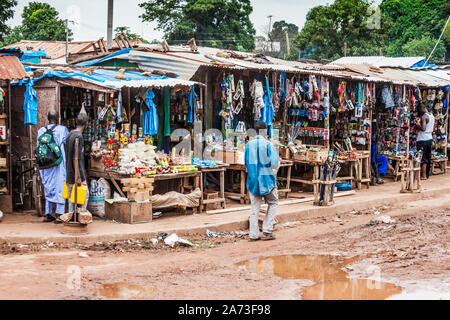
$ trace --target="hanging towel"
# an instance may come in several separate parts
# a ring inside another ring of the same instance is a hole
[[[145,99],[146,103],[147,106],[149,110],[144,113],[143,126],[143,134],[146,135],[153,135],[157,134],[158,130],[158,119],[156,106],[153,100],[155,96],[152,90],[150,88],[146,93]]]
[[[29,124],[36,125],[37,123],[37,116],[38,104],[37,95],[35,90],[33,87],[34,82],[30,79],[28,83],[27,82],[27,87],[24,95],[25,99],[23,107],[24,113],[24,122],[25,124]]]
[[[189,123],[194,123],[195,119],[195,116],[197,112],[197,107],[196,109],[197,103],[197,101],[198,97],[194,89],[194,85],[192,85],[188,96],[189,106],[189,111],[187,119],[188,124]]]

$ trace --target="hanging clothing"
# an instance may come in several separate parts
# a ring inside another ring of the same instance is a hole
[[[46,169],[40,170],[41,177],[44,188],[45,197],[46,201],[53,203],[60,204],[65,204],[65,200],[61,197],[63,189],[64,182],[66,181],[66,164],[65,145],[69,132],[67,128],[61,125],[57,125],[53,130],[54,139],[61,151],[62,161],[59,165]],[[49,125],[49,126],[40,128],[38,132],[38,138],[47,131],[47,129],[54,125]],[[58,214],[61,212],[57,212]]]
[[[170,120],[170,99],[171,91],[170,87],[164,87],[163,93],[164,105],[164,137],[170,137],[171,133]],[[169,148],[166,144],[167,149],[164,150],[168,151]]]
[[[146,135],[153,135],[157,134],[158,130],[158,117],[157,112],[156,105],[153,101],[153,100],[155,96],[152,90],[150,89],[146,91],[145,101],[147,106],[149,110],[144,113],[143,126],[143,134]]]
[[[35,90],[33,87],[33,80],[30,79],[27,84],[26,89],[24,96],[25,98],[23,107],[24,113],[24,124],[29,124],[36,125],[37,123],[37,118],[38,104],[37,95]]]
[[[271,137],[273,132],[272,127],[273,120],[274,114],[274,108],[271,99],[271,93],[269,85],[268,79],[266,76],[266,93],[264,97],[264,102],[265,106],[261,109],[261,116],[260,121],[263,121],[268,127],[268,136]]]
[[[197,114],[197,101],[198,97],[194,89],[194,85],[192,85],[190,89],[189,96],[188,94],[189,110],[187,120],[188,123],[194,123],[196,114]]]

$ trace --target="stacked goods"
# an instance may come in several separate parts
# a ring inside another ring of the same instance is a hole
[[[120,162],[119,167],[119,172],[126,174],[136,174],[136,168],[153,167],[156,163],[156,155],[155,151],[156,147],[146,144],[143,141],[139,142],[128,144],[126,148],[119,149],[119,158]]]

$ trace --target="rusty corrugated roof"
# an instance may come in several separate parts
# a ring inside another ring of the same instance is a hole
[[[24,68],[22,64],[16,56],[0,56],[0,80],[18,80],[23,79],[28,77],[28,75]]]
[[[7,46],[7,48],[13,47],[18,48],[22,50],[30,49],[34,51],[41,50],[45,50],[48,59],[57,59],[65,56],[65,41],[40,41],[26,40],[22,40],[18,42]],[[69,54],[75,55],[83,53],[94,52],[92,43],[96,41],[76,41],[68,43],[68,48]],[[133,46],[142,41],[139,40],[129,40],[130,44]],[[115,40],[112,44],[112,49],[115,50],[119,48]]]

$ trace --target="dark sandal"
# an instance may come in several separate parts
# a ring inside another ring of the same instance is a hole
[[[250,240],[252,242],[261,240],[261,237],[257,237],[259,238],[249,238],[249,242]]]
[[[43,222],[47,223],[48,222],[52,222],[56,220],[56,218],[51,215],[47,214],[46,215],[43,220]]]

